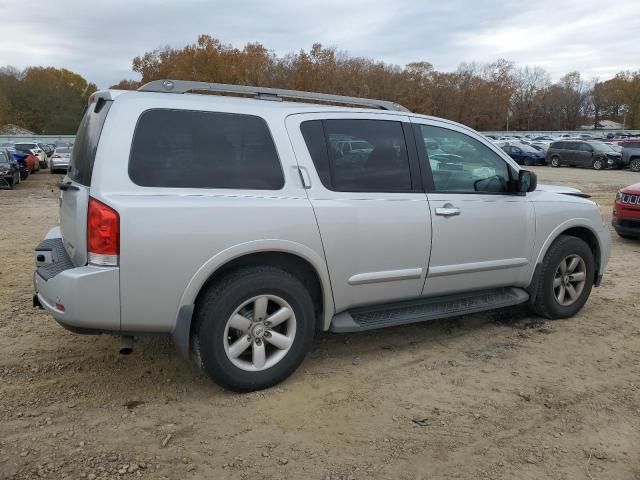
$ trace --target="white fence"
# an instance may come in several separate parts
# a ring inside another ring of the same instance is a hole
[[[45,143],[59,143],[64,142],[66,143],[73,142],[75,138],[75,135],[0,135],[0,143],[7,142],[19,143],[22,142],[30,142],[37,141]]]
[[[640,130],[605,130],[599,129],[597,130],[587,130],[555,131],[551,131],[547,130],[543,131],[516,131],[512,130],[506,131],[486,131],[480,132],[485,135],[503,136],[522,135],[530,135],[541,136],[546,135],[554,137],[565,134],[573,135],[586,134],[597,136],[605,136],[609,133],[613,133],[622,132],[634,135],[640,135]]]

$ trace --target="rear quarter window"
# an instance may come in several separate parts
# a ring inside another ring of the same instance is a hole
[[[262,118],[250,115],[197,111],[162,109],[153,109],[145,112],[140,116],[134,135],[129,162],[129,176],[135,184],[145,187],[249,189],[266,190],[280,190],[284,185],[284,178],[276,148],[266,123]]]
[[[84,115],[75,138],[75,142],[72,151],[68,173],[69,178],[76,182],[86,186],[90,186],[94,161],[97,148],[102,129],[112,102],[102,99],[98,99],[97,103],[89,105]]]

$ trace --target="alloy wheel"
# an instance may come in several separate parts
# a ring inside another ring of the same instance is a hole
[[[584,259],[578,255],[574,254],[566,257],[559,264],[554,275],[553,284],[554,295],[557,302],[563,306],[569,306],[576,302],[585,287],[587,271]]]
[[[293,345],[296,332],[296,318],[292,307],[282,298],[278,296],[265,294],[254,297],[244,302],[236,308],[227,321],[224,333],[224,349],[229,360],[237,367],[246,371],[261,371],[272,367],[282,360]]]

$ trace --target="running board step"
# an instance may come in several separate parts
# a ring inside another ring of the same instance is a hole
[[[437,297],[428,298],[404,302],[364,307],[341,313],[333,317],[330,330],[337,333],[361,331],[433,320],[490,310],[525,303],[530,297],[524,289],[510,287]]]

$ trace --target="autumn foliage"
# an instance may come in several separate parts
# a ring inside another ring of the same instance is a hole
[[[11,123],[41,134],[75,134],[89,95],[97,89],[96,85],[88,82],[81,76],[68,70],[49,67],[29,67],[22,72],[10,67],[0,68],[0,126]]]
[[[279,56],[259,43],[248,43],[241,49],[223,43],[208,35],[200,35],[195,43],[180,48],[166,47],[133,58],[132,67],[141,80],[123,80],[111,88],[134,89],[146,82],[165,78],[275,87],[391,100],[404,105],[414,112],[438,116],[460,122],[480,130],[570,130],[584,124],[596,125],[605,118],[625,123],[626,128],[640,129],[640,70],[621,72],[608,81],[586,80],[577,72],[569,72],[556,82],[552,82],[548,73],[539,67],[518,67],[508,60],[500,59],[488,64],[463,63],[453,72],[439,72],[427,61],[411,63],[403,67],[366,58],[351,56],[344,52],[315,43],[310,49]],[[67,70],[34,68],[19,72],[5,69],[0,75],[0,126],[7,116],[7,107],[14,123],[42,132],[66,133],[78,124],[82,101],[96,86]],[[30,94],[33,88],[34,98],[29,100]],[[6,91],[5,85],[14,85]],[[51,96],[51,91],[61,92]]]

